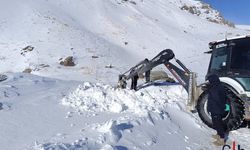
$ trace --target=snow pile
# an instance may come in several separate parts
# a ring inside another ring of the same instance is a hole
[[[183,88],[178,85],[171,86],[171,88],[165,87],[149,87],[146,89],[141,89],[140,91],[136,91],[127,89],[117,89],[112,87],[108,85],[98,84],[94,84],[86,82],[80,85],[79,85],[77,89],[69,94],[68,96],[62,99],[62,104],[70,106],[75,108],[81,111],[89,111],[96,112],[105,111],[117,113],[124,112],[130,112],[141,115],[147,114],[148,111],[161,112],[165,109],[168,104],[181,98],[181,99],[186,97],[186,93]],[[147,91],[150,90],[150,92]]]

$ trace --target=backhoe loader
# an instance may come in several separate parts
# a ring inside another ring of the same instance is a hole
[[[206,77],[211,74],[217,74],[219,77],[227,93],[227,98],[230,108],[223,118],[223,121],[229,130],[235,130],[241,125],[244,120],[250,120],[250,36],[243,36],[211,42],[209,44],[210,51],[204,53],[211,55],[210,61]],[[197,73],[191,71],[179,60],[175,58],[174,52],[170,49],[165,49],[152,59],[145,59],[124,73],[119,75],[118,87],[122,88],[126,88],[127,84],[127,80],[131,80],[131,89],[135,90],[139,89],[137,83],[140,76],[144,76],[147,83],[152,82],[150,76],[152,69],[161,64],[166,66],[166,67],[173,76],[184,88],[188,92],[188,97],[186,103],[188,110],[198,113],[202,121],[209,127],[213,128],[210,112],[207,111],[208,83],[205,78],[205,83],[197,85]],[[178,65],[175,65],[169,61],[174,59]]]

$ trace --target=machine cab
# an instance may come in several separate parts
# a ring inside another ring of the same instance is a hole
[[[213,49],[207,53],[212,53],[208,70],[208,74],[216,74],[220,76],[221,77],[228,77],[236,81],[243,87],[245,91],[250,91],[250,36],[243,36],[245,37],[240,37],[213,42],[209,43],[210,49]]]

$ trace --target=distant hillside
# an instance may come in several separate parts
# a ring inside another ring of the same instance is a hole
[[[242,29],[248,31],[250,31],[250,25],[236,25],[237,28]]]
[[[180,0],[179,6],[181,9],[186,11],[190,13],[200,17],[200,18],[208,20],[208,21],[220,24],[229,26],[230,27],[235,27],[234,23],[227,20],[222,16],[220,12],[211,7],[212,6],[200,0],[192,0],[194,1],[186,0]]]
[[[219,22],[223,20],[217,11],[213,10],[210,6],[199,1],[189,0],[163,0],[159,1],[151,0],[107,0],[103,1],[97,0],[86,1],[80,0],[71,1],[67,0],[9,0],[7,1],[2,1],[0,7],[0,47],[1,51],[0,56],[0,63],[6,65],[0,66],[0,72],[25,72],[50,77],[71,80],[84,80],[91,81],[96,80],[106,82],[116,82],[118,74],[119,74],[146,57],[150,59],[162,50],[168,48],[172,49],[178,58],[193,71],[198,72],[199,77],[203,80],[206,73],[208,62],[210,56],[202,53],[208,50],[208,42],[224,38],[226,33],[231,36],[242,35],[249,33],[248,31],[232,28],[224,25],[208,22],[205,18],[211,18],[207,20],[214,22]],[[74,62],[74,66],[64,66],[62,61],[67,58],[71,58]]]

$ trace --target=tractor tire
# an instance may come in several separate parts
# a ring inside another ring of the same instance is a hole
[[[228,131],[234,130],[239,128],[239,127],[242,123],[244,119],[244,102],[239,98],[231,91],[227,89],[226,88],[227,94],[227,100],[230,106],[230,111],[225,113],[225,114],[223,117],[223,122]],[[207,110],[208,91],[204,91],[200,96],[197,102],[197,108],[198,114],[201,119],[208,127],[213,128],[214,128],[211,117],[211,115]]]

